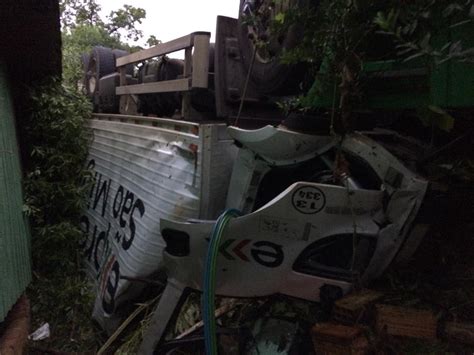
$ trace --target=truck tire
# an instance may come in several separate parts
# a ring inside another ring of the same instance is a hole
[[[171,117],[181,106],[181,94],[177,92],[169,92],[171,93],[149,94],[145,94],[139,95],[138,104],[138,111],[144,115],[154,114],[160,117]],[[140,68],[139,73],[139,83],[146,83],[163,81],[176,79],[183,74],[184,64],[184,60],[172,59],[166,57],[162,57],[157,61],[150,61]]]
[[[99,91],[98,87],[100,79],[101,78],[106,75],[115,72],[115,61],[112,49],[99,46],[97,46],[92,49],[86,76],[86,93],[92,100],[94,113],[99,111]]]
[[[119,113],[119,99],[120,97],[115,94],[115,88],[119,85],[120,79],[120,75],[115,72],[102,77],[100,80],[98,88],[99,104],[99,113]]]
[[[105,76],[100,79],[99,86],[99,107],[98,112],[103,113],[111,113],[116,114],[120,113],[120,96],[116,94],[116,89],[120,84],[120,74],[116,72]],[[136,79],[129,75],[126,76],[127,85],[132,85],[137,84],[137,79]]]
[[[163,57],[158,68],[158,81],[163,81],[174,80],[178,78],[178,76],[182,75],[184,71],[184,61],[179,59],[175,59]],[[181,93],[177,92],[172,92],[168,93],[158,94],[157,100],[158,104],[157,107],[162,114],[162,115],[166,117],[171,116],[181,107]]]
[[[252,57],[255,46],[252,38],[259,37],[263,35],[268,36],[270,44],[264,49],[257,49],[250,79],[260,93],[264,95],[286,95],[296,93],[302,80],[307,65],[301,64],[288,65],[280,62],[280,57],[283,51],[295,48],[299,42],[303,32],[303,28],[297,24],[292,25],[285,35],[279,35],[268,33],[268,29],[271,21],[277,10],[272,11],[269,22],[260,26],[256,26],[249,24],[247,18],[248,6],[255,6],[253,1],[248,0],[240,0],[238,24],[238,37],[240,50],[243,64],[246,72],[250,69],[251,65]],[[307,0],[290,0],[288,5],[289,7],[306,6],[312,1]],[[268,0],[261,0],[257,6],[268,6]],[[254,8],[253,12],[258,11],[258,8]]]
[[[114,55],[114,62],[116,62],[116,59],[127,55],[130,54],[128,51],[117,49],[113,49],[112,51]],[[134,65],[132,64],[126,66],[126,74],[129,75],[133,75],[134,67]]]
[[[181,108],[182,96],[178,91],[170,93],[150,94],[145,94],[139,95],[138,104],[138,111],[144,115],[154,114],[160,117],[171,117],[175,112]],[[165,56],[156,61],[149,61],[139,69],[139,83],[146,83],[172,80],[176,79],[183,74],[184,68],[184,61],[182,60],[169,58]],[[212,74],[209,77],[209,89],[192,90],[191,95],[191,106],[197,111],[214,115],[215,111],[214,84]],[[209,50],[209,71],[211,74],[214,70],[214,44],[211,44]]]
[[[80,89],[83,94],[87,95],[86,89],[87,85],[87,75],[90,58],[90,54],[88,53],[84,53],[82,54],[81,55],[81,61],[82,73],[83,73],[80,84]]]

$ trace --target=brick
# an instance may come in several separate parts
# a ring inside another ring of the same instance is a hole
[[[377,331],[385,333],[389,335],[433,340],[437,338],[438,320],[432,311],[426,310],[419,310],[410,308],[390,306],[388,305],[376,305],[376,327]]]
[[[368,353],[369,349],[369,343],[365,334],[365,330],[361,327],[351,326],[347,326],[339,324],[329,323],[321,323],[314,325],[311,331],[313,343],[316,355],[360,355]]]
[[[351,325],[363,322],[370,322],[374,316],[374,305],[383,297],[383,293],[371,290],[366,289],[352,293],[335,302],[332,314],[332,320],[345,324]]]

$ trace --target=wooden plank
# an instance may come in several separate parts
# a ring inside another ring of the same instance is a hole
[[[322,354],[347,355],[345,354],[358,355],[366,354],[369,349],[369,343],[363,328],[359,327],[351,327],[338,324],[328,323],[318,323],[311,330],[311,334],[316,355]]]
[[[183,79],[172,80],[149,83],[117,87],[116,92],[117,95],[144,94],[149,93],[162,93],[167,92],[186,91],[190,90],[190,79],[185,78]]]
[[[118,67],[123,66],[129,64],[140,62],[151,58],[163,55],[187,48],[193,46],[193,39],[194,35],[192,34],[164,43],[159,44],[151,48],[139,51],[126,56],[121,57],[116,60],[116,66]]]
[[[192,88],[208,88],[209,57],[209,44],[210,36],[200,34],[195,36],[194,41],[194,53],[192,59]]]
[[[375,303],[380,300],[383,296],[381,292],[365,289],[350,294],[336,301],[332,313],[333,320],[346,324],[352,324],[369,321],[373,317]]]
[[[376,305],[376,330],[389,335],[433,340],[437,338],[438,321],[432,311],[426,310],[420,310],[402,307],[398,307],[386,305]]]

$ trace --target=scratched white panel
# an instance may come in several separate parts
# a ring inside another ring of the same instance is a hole
[[[227,126],[223,124],[202,124],[200,128],[202,143],[202,163],[201,198],[200,219],[216,220],[225,208],[225,203],[233,166],[237,153],[237,148],[234,144],[234,142],[227,134]]]
[[[91,143],[89,164],[94,172],[94,183],[90,191],[88,208],[81,221],[85,234],[83,248],[89,274],[96,282],[97,297],[93,316],[107,329],[113,329],[119,320],[115,313],[116,309],[123,303],[132,299],[141,291],[141,285],[121,278],[122,276],[135,277],[145,277],[160,269],[163,249],[165,245],[159,231],[159,218],[168,218],[179,221],[199,217],[201,201],[201,141],[198,135],[199,130],[177,125],[172,129],[166,126],[158,127],[121,122],[94,119],[89,124],[94,135]]]

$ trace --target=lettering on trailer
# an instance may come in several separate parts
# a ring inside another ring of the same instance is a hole
[[[295,191],[292,196],[292,203],[294,208],[299,212],[305,214],[315,214],[321,211],[324,207],[326,203],[326,198],[324,194],[320,189],[313,186],[302,186]]]
[[[115,310],[115,298],[120,278],[120,264],[116,259],[114,254],[109,259],[104,267],[103,271],[103,275],[100,281],[100,289],[99,287],[102,303],[102,307],[107,314],[112,314]]]
[[[80,245],[87,261],[92,265],[96,273],[96,278],[99,282],[99,291],[101,295],[103,309],[108,314],[113,314],[115,307],[115,297],[120,277],[120,266],[119,262],[112,253],[111,243],[115,243],[123,252],[127,252],[132,246],[137,232],[136,220],[142,218],[146,211],[143,201],[122,185],[118,186],[115,195],[110,195],[112,180],[95,171],[89,194],[89,200],[87,205],[89,212],[95,211],[102,220],[104,228],[93,223],[87,215],[83,215],[80,220],[83,233],[83,238]],[[94,170],[96,161],[91,160],[88,165],[88,170]]]
[[[272,242],[266,241],[254,241],[250,239],[228,239],[223,241],[219,248],[219,253],[227,259],[232,261],[237,260],[248,262],[252,260],[265,267],[274,268],[280,266],[284,260],[284,254],[282,246]]]

